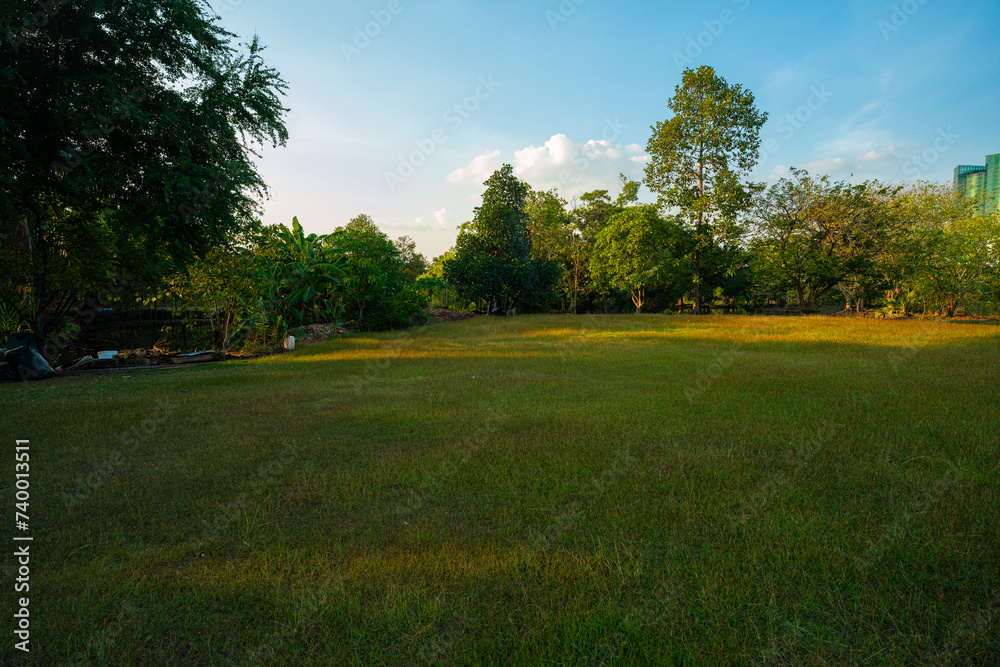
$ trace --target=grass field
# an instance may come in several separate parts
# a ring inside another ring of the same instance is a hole
[[[1,386],[5,524],[2,664],[139,664],[450,664],[598,665],[609,664],[1000,664],[1000,327],[992,325],[820,318],[676,317],[652,316],[483,318],[394,334],[353,336],[255,362],[71,378],[34,384]],[[15,560],[13,556],[14,438],[31,440],[31,654],[26,658],[13,649]]]

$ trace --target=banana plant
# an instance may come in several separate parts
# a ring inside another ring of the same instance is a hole
[[[297,312],[300,324],[306,324],[306,313],[314,311],[319,299],[328,289],[338,286],[345,274],[343,257],[334,249],[327,248],[324,244],[325,236],[314,234],[305,235],[297,217],[293,217],[291,230],[283,226],[278,235],[288,259],[282,269],[283,276],[282,285],[282,305]]]

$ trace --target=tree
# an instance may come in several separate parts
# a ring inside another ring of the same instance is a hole
[[[529,195],[527,206],[529,232],[532,239],[532,254],[535,259],[552,263],[560,267],[560,275],[557,286],[563,297],[563,308],[568,298],[570,311],[576,315],[580,296],[588,290],[589,260],[592,243],[588,242],[579,226],[581,217],[566,211],[567,202],[557,195],[555,191],[545,192],[532,191]],[[604,202],[607,191],[600,191],[599,199]]]
[[[577,227],[589,243],[597,236],[607,223],[611,216],[620,212],[621,208],[612,204],[608,190],[595,190],[579,196],[581,204],[574,209],[573,214],[577,221]]]
[[[339,228],[328,237],[328,244],[342,252],[346,261],[345,276],[342,283],[351,314],[356,316],[358,323],[366,325],[366,316],[386,305],[389,298],[404,288],[404,268],[397,249],[391,240],[374,225]]]
[[[373,218],[369,215],[363,213],[356,216],[349,221],[344,228],[350,231],[374,231],[378,233],[379,229]]]
[[[629,292],[639,314],[642,310],[649,290],[667,286],[676,279],[680,262],[671,250],[678,243],[668,226],[652,206],[636,206],[612,216],[595,241],[590,267],[591,274],[596,285],[605,291],[612,289],[621,289]]]
[[[628,177],[623,174],[619,174],[619,180],[622,186],[622,190],[616,199],[615,203],[615,207],[621,209],[638,202],[638,195],[641,183]]]
[[[456,244],[455,258],[445,263],[445,279],[467,298],[475,301],[486,300],[488,312],[507,312],[517,304],[535,305],[551,288],[559,277],[553,263],[532,259],[532,241],[527,226],[526,200],[530,188],[514,176],[511,165],[505,165],[485,182],[486,188],[481,206],[476,208],[473,222],[462,225]]]
[[[756,109],[752,93],[737,85],[730,85],[710,67],[703,66],[695,70],[685,70],[682,79],[668,105],[675,115],[670,119],[656,124],[647,146],[651,159],[645,170],[645,183],[657,194],[661,208],[678,208],[693,232],[696,242],[692,264],[695,294],[695,314],[701,313],[702,255],[711,248],[717,235],[736,237],[734,225],[737,215],[746,208],[753,190],[739,181],[755,166],[759,154],[760,130],[768,116]]]
[[[943,187],[932,195],[937,205],[921,220],[927,230],[924,260],[916,277],[916,289],[945,316],[952,317],[969,303],[985,296],[995,289],[1000,263],[1000,213],[981,215],[971,200],[963,200],[954,192]]]
[[[403,264],[403,270],[407,281],[411,283],[415,281],[429,269],[429,265],[424,255],[416,251],[416,243],[411,237],[404,235],[393,242],[399,253],[400,259]]]
[[[277,72],[265,64],[257,37],[242,50],[233,46],[234,35],[217,26],[208,5],[197,0],[133,0],[127,3],[86,0],[57,4],[42,21],[26,21],[39,7],[31,0],[9,0],[0,7],[0,89],[0,234],[29,238],[15,271],[5,255],[0,262],[5,301],[17,302],[37,335],[44,339],[86,291],[124,271],[146,281],[157,280],[171,263],[183,264],[212,247],[226,246],[255,229],[258,202],[267,190],[253,163],[254,146],[266,143],[281,145],[288,139],[281,100],[286,85]],[[84,258],[94,269],[89,280],[75,280],[73,264]]]
[[[886,188],[875,181],[853,186],[841,181],[832,184],[826,176],[814,180],[805,170],[792,169],[792,178],[782,179],[759,197],[754,213],[754,237],[751,245],[756,260],[764,269],[758,273],[783,281],[795,290],[800,310],[810,310],[821,299],[836,288],[846,284],[864,286],[871,284],[876,274],[873,263],[876,248],[885,242],[886,215],[884,205],[890,195]]]
[[[178,274],[172,282],[171,291],[182,297],[191,300],[208,316],[213,332],[213,347],[226,353],[240,321],[254,309],[265,289],[266,275],[262,270],[260,259],[246,250],[217,248],[191,263],[184,274]]]
[[[525,205],[526,223],[531,241],[531,251],[534,258],[558,263],[562,259],[567,233],[572,226],[572,217],[565,211],[566,203],[555,191],[532,191],[528,193]]]

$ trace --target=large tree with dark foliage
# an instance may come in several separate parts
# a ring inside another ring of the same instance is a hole
[[[647,146],[651,159],[647,165],[645,182],[658,196],[659,203],[664,210],[678,209],[693,233],[696,241],[692,260],[696,315],[701,311],[703,286],[710,295],[713,285],[705,284],[706,273],[702,269],[704,255],[711,252],[719,240],[731,240],[738,236],[734,223],[739,215],[748,208],[755,188],[742,182],[756,164],[760,145],[760,131],[768,115],[757,110],[752,93],[741,86],[729,84],[710,67],[704,66],[694,70],[687,69],[668,104],[674,114],[672,118],[656,124]]]
[[[467,299],[486,302],[488,312],[505,313],[517,305],[533,307],[550,294],[559,276],[559,268],[551,262],[532,258],[532,242],[528,227],[527,199],[529,187],[515,177],[511,165],[505,165],[484,183],[487,187],[481,206],[476,208],[473,222],[463,225],[456,242],[455,257],[445,263],[445,279]]]
[[[257,146],[287,141],[281,97],[287,85],[262,59],[258,38],[243,46],[234,45],[235,35],[221,28],[207,3],[197,0],[57,0],[46,4],[23,0],[6,0],[0,7],[0,233],[0,296],[8,307],[16,308],[41,338],[47,337],[72,305],[109,284],[137,288],[212,247],[233,244],[255,227],[259,203],[267,190],[253,163]]]

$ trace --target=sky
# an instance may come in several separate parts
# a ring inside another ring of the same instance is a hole
[[[667,104],[686,67],[712,66],[720,76],[753,92],[757,107],[770,116],[762,131],[761,161],[749,178],[775,183],[791,166],[856,182],[874,178],[889,182],[950,181],[957,164],[984,164],[984,155],[1000,152],[1000,2],[919,0],[813,3],[755,0],[710,0],[706,2],[595,0],[508,0],[500,2],[461,0],[210,0],[223,26],[247,41],[256,33],[268,48],[264,57],[286,78],[289,140],[285,147],[263,147],[257,165],[270,190],[262,218],[266,224],[289,223],[296,215],[308,233],[326,233],[367,212],[391,238],[409,235],[429,260],[453,246],[459,224],[471,220],[488,176],[506,162],[536,190],[556,189],[568,201],[596,188],[619,192],[619,173],[641,181],[652,126],[672,116]],[[643,187],[643,200],[656,199]]]

